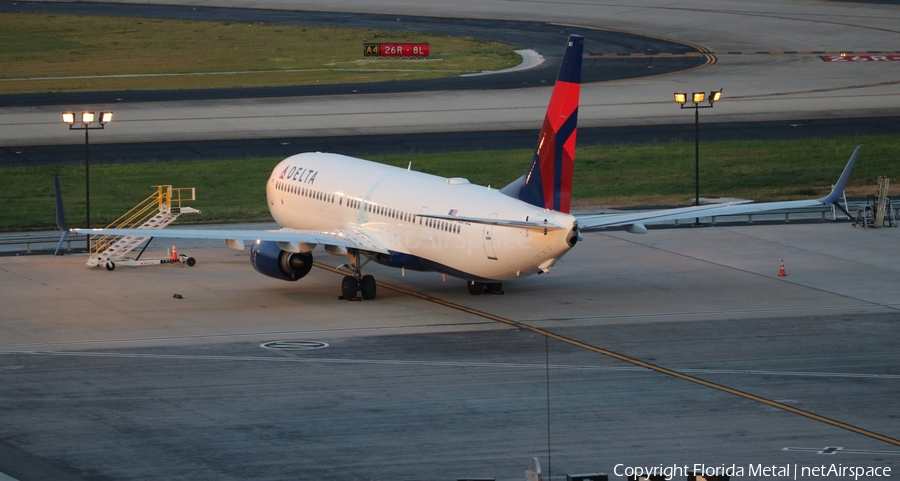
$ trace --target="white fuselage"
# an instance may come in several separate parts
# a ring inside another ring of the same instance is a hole
[[[299,230],[335,231],[358,230],[393,253],[420,258],[428,268],[459,277],[476,280],[502,280],[545,272],[572,247],[568,243],[576,219],[570,215],[533,206],[490,188],[471,184],[463,179],[450,179],[340,155],[323,153],[304,153],[287,158],[276,166],[267,183],[267,199],[272,216],[282,226]],[[567,229],[542,229],[501,226],[472,222],[427,218],[421,214],[537,222],[548,220]]]

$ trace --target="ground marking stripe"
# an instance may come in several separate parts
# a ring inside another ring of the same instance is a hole
[[[896,451],[859,450],[850,449],[846,449],[842,447],[832,447],[828,446],[823,448],[784,447],[781,451],[806,452],[811,452],[822,455],[849,454],[877,455],[882,456],[900,456],[900,452]]]
[[[900,440],[870,431],[842,422],[755,395],[675,371],[579,341],[545,330],[482,311],[457,304],[401,287],[377,281],[378,286],[411,296],[440,305],[499,322],[517,328],[533,332],[564,343],[613,358],[680,379],[738,396],[840,428],[894,445],[900,446]],[[347,275],[347,272],[338,270],[315,261],[316,266],[332,272]]]
[[[205,361],[225,361],[229,362],[244,361],[344,364],[397,365],[505,369],[550,369],[562,371],[581,371],[651,373],[647,368],[628,366],[606,366],[542,364],[503,362],[430,361],[425,361],[390,359],[366,359],[311,357],[289,357],[215,355],[136,353],[86,351],[61,351],[17,350],[15,351],[0,351],[0,356],[18,356],[23,355],[46,356],[97,357],[132,359],[147,359]],[[726,374],[806,377],[835,377],[877,379],[900,379],[900,375],[885,375],[841,373],[733,370],[693,369],[681,369],[676,372],[687,373]],[[13,370],[0,367],[0,373]],[[281,350],[277,348],[268,349]]]

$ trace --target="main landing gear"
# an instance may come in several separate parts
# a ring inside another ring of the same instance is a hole
[[[370,261],[368,260],[362,264],[360,262],[360,255],[358,251],[354,251],[348,255],[351,259],[351,264],[342,266],[348,268],[352,271],[352,275],[347,275],[343,278],[341,286],[341,298],[348,300],[358,300],[357,293],[361,294],[362,298],[370,301],[376,297],[376,281],[372,275],[361,275],[361,268]]]
[[[505,293],[502,289],[502,283],[498,282],[494,283],[488,283],[470,280],[467,280],[467,289],[470,295],[481,295],[483,292],[491,295],[504,295]]]

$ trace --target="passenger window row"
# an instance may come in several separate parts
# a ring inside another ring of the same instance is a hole
[[[313,199],[330,203],[334,203],[335,199],[335,195],[300,186],[301,185],[293,185],[286,182],[279,182],[275,185],[277,189],[291,194],[312,198]]]
[[[406,212],[354,198],[347,198],[346,206],[351,209],[359,209],[365,202],[367,212],[411,223],[417,223],[426,227],[456,234],[461,233],[461,225],[443,220],[419,216]],[[334,203],[335,199],[339,198],[339,205],[344,205],[343,197],[284,182],[279,182],[275,184],[277,189],[291,194],[303,196],[330,203]]]

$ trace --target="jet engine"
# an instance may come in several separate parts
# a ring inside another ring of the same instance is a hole
[[[271,241],[257,241],[251,247],[251,263],[256,271],[266,276],[289,281],[296,281],[308,274],[313,266],[313,257],[311,252],[305,253],[293,253],[284,251],[278,247],[277,242]]]

